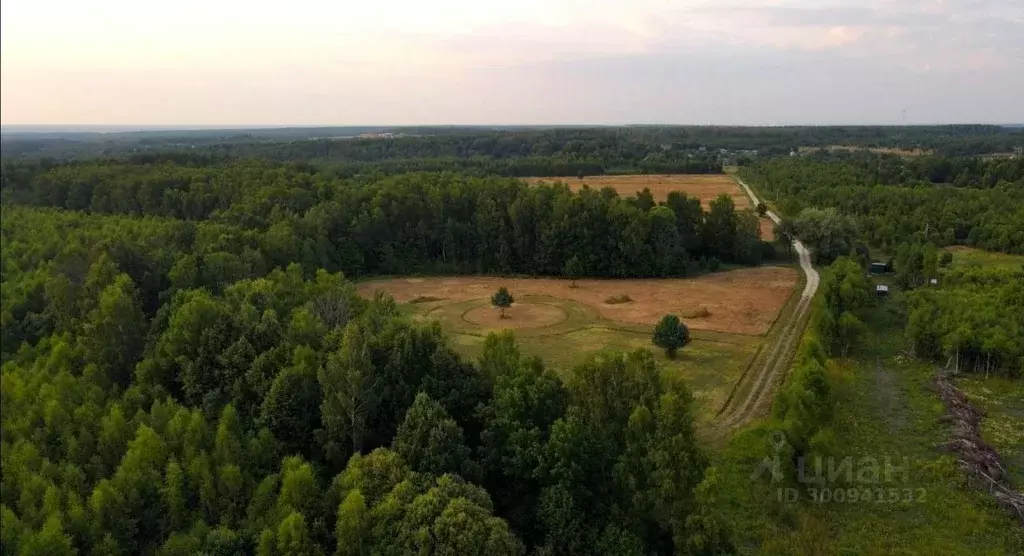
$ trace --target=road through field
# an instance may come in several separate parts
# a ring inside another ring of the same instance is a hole
[[[776,385],[786,372],[793,352],[797,346],[809,314],[811,301],[818,287],[820,278],[816,270],[812,266],[809,252],[799,240],[794,240],[793,245],[798,255],[800,265],[806,279],[805,287],[795,308],[784,323],[779,323],[783,327],[769,348],[768,356],[762,363],[747,372],[736,387],[737,394],[730,399],[720,413],[717,428],[724,432],[743,424],[762,413],[766,409]],[[752,205],[756,207],[759,201],[752,189],[737,176],[733,177],[751,199]],[[780,216],[769,210],[766,215],[777,224],[781,221]]]

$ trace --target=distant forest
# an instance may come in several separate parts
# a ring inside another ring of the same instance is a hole
[[[498,160],[544,158],[563,164],[590,164],[544,175],[575,175],[579,169],[591,174],[616,171],[655,172],[700,172],[699,165],[673,170],[673,165],[697,162],[710,150],[757,151],[761,155],[784,155],[801,147],[823,147],[833,145],[933,150],[944,157],[1010,152],[1024,145],[1024,128],[983,125],[945,126],[902,126],[742,127],[708,126],[661,126],[541,128],[519,127],[294,128],[239,130],[156,131],[107,133],[5,132],[2,137],[3,158],[44,157],[61,159],[174,151],[217,157],[264,157],[280,160],[352,163],[425,159],[441,160],[462,159]],[[388,134],[388,139],[354,139],[364,133],[373,135]],[[515,170],[505,170],[504,175],[543,175]]]

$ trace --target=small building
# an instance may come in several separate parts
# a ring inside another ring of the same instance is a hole
[[[889,289],[888,285],[876,285],[876,296],[881,297],[887,297],[889,293]]]
[[[929,280],[929,284],[932,285],[937,285],[938,283],[938,279],[936,278],[930,278]]]
[[[884,274],[889,271],[887,263],[875,261],[870,264],[870,272],[877,275]]]

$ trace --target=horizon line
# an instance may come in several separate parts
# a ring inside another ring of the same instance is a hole
[[[228,130],[232,131],[343,128],[374,128],[381,129],[414,128],[560,128],[671,127],[772,128],[831,127],[925,127],[970,126],[1024,127],[1024,122],[976,122],[963,121],[959,122],[897,123],[793,123],[747,124],[683,123],[476,123],[422,124],[413,123],[403,124],[203,124],[0,124],[0,131],[15,131],[25,133],[40,131],[52,132],[56,131],[90,133],[102,133],[107,131],[207,131]]]

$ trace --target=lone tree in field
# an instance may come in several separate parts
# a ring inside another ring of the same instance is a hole
[[[677,351],[690,342],[690,337],[688,329],[675,314],[669,314],[664,316],[656,326],[654,330],[652,340],[655,345],[664,349],[669,358],[674,358]]]
[[[514,299],[506,287],[502,286],[499,290],[492,295],[491,300],[492,305],[500,309],[501,313],[500,318],[505,318],[505,310],[511,306],[514,301]]]
[[[578,256],[574,255],[565,263],[563,271],[564,271],[565,276],[571,280],[571,288],[576,288],[576,280],[580,278],[583,273],[583,265]]]

